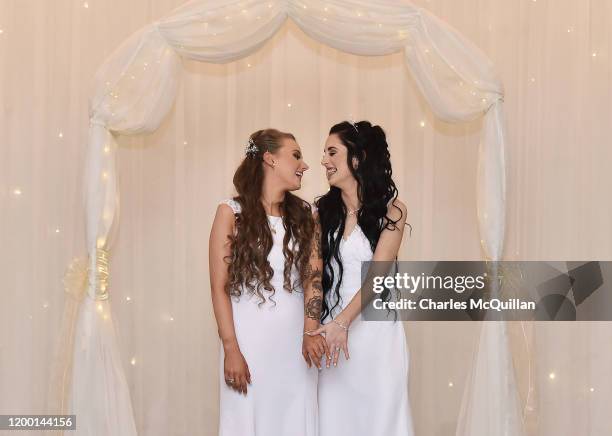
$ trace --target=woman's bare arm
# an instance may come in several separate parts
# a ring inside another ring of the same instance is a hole
[[[313,217],[315,221],[315,229],[313,237],[310,259],[307,275],[307,280],[304,287],[304,332],[310,332],[319,328],[323,301],[322,276],[322,263],[320,226],[316,212]],[[303,340],[303,355],[309,367],[313,364],[321,369],[320,358],[325,354],[330,359],[329,349],[325,340],[321,335],[313,336],[306,334]]]
[[[240,351],[234,326],[233,313],[230,297],[226,291],[225,286],[228,280],[228,265],[225,260],[230,254],[230,245],[229,236],[233,234],[235,227],[235,219],[233,211],[228,205],[220,204],[217,209],[210,235],[209,244],[209,266],[212,302],[218,329],[218,333],[223,345],[225,354],[225,374],[226,380],[233,380],[232,387],[240,392],[247,392],[247,384],[251,382],[246,362]]]

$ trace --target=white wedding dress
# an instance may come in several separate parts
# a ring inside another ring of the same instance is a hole
[[[360,315],[351,323],[348,336],[349,361],[345,360],[343,351],[336,367],[325,368],[319,374],[318,394],[319,408],[320,436],[414,436],[408,393],[409,356],[402,321],[394,322],[392,312],[389,321],[363,321]],[[357,224],[351,234],[340,242],[339,251],[344,270],[340,290],[340,303],[332,313],[334,317],[346,306],[361,287],[361,262],[371,260],[373,255],[369,241]],[[328,294],[325,299],[330,308],[334,304],[333,296]],[[333,268],[338,271],[334,261]],[[325,323],[332,321],[327,317]]]
[[[318,436],[317,405],[317,371],[316,367],[308,368],[301,354],[304,319],[304,292],[289,292],[283,289],[284,257],[282,251],[285,232],[281,217],[268,216],[268,220],[273,231],[273,246],[267,258],[274,272],[271,283],[275,290],[273,297],[275,304],[268,299],[270,293],[264,290],[266,301],[261,307],[259,297],[243,293],[238,300],[232,297],[233,316],[237,339],[250,371],[252,384],[247,386],[246,396],[231,389],[224,381],[224,355],[222,346],[220,353],[220,411],[219,436]],[[222,202],[230,206],[236,215],[240,212],[240,204],[233,200],[226,200]],[[294,280],[298,277],[295,267],[291,274]]]

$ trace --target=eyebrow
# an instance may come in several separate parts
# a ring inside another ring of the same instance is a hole
[[[335,149],[337,151],[336,145],[332,145],[328,147],[327,146],[327,150]]]

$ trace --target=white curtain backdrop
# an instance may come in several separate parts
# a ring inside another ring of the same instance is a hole
[[[316,165],[328,127],[343,118],[368,119],[381,123],[388,133],[400,194],[409,206],[409,221],[415,229],[402,248],[402,259],[476,259],[480,257],[475,191],[480,122],[454,126],[436,120],[405,67],[402,53],[373,58],[345,54],[315,42],[290,21],[256,53],[223,66],[176,59],[171,51],[160,59],[186,69],[176,103],[158,131],[146,137],[120,137],[118,148],[109,147],[109,158],[117,159],[122,223],[110,257],[110,299],[100,303],[105,314],[111,305],[122,360],[114,362],[125,371],[139,434],[216,434],[216,330],[208,296],[207,237],[216,201],[231,194],[231,175],[241,156],[244,138],[259,127],[274,126],[295,133],[312,168],[300,195],[310,199],[325,190],[324,180]],[[87,100],[96,68],[124,39],[143,26],[164,16],[181,1],[94,2],[61,1],[52,5],[29,1],[0,3],[1,213],[3,251],[0,258],[3,285],[0,377],[2,414],[46,412],[48,388],[53,372],[50,367],[65,306],[61,278],[66,264],[87,245],[83,223],[82,171],[88,139]],[[591,1],[589,7],[566,2],[522,2],[513,5],[441,1],[420,3],[457,28],[494,60],[506,85],[509,142],[508,230],[506,259],[610,259],[610,204],[600,201],[605,197],[611,151],[603,145],[609,132],[610,94],[610,5]],[[533,353],[538,396],[528,429],[532,435],[605,434],[608,424],[605,406],[612,391],[610,329],[605,323],[538,325]],[[462,393],[467,383],[478,325],[407,323],[407,334],[412,354],[411,395],[418,433],[454,435]],[[515,350],[522,400],[527,386],[519,340]],[[140,105],[143,112],[161,107]]]

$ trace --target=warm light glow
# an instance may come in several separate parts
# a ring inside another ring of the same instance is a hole
[[[104,152],[108,154],[110,150],[110,148],[107,144],[104,148]]]
[[[556,374],[553,372],[552,371],[549,375],[549,379],[552,380],[556,379]]]
[[[88,7],[89,9],[89,5],[88,2],[84,2],[83,5],[83,7],[87,9]]]
[[[1,34],[5,31],[3,29],[0,29],[0,34]]]
[[[97,308],[98,312],[102,312],[103,311],[103,307],[102,304],[99,303],[97,306]]]
[[[102,178],[106,180],[108,178],[108,174],[107,172],[103,172],[102,174]]]
[[[592,57],[596,57],[597,55],[596,51],[595,53],[594,51],[592,54]]]
[[[187,146],[185,145],[188,145],[188,143],[189,142],[185,141],[184,140],[183,145]]]
[[[55,233],[60,233],[60,229],[58,228],[56,228],[55,231]]]
[[[171,315],[169,319],[170,321],[174,321],[174,319]]]
[[[287,105],[288,108],[291,108],[292,106],[291,102],[290,104],[289,102]]]
[[[63,133],[60,131],[58,135],[59,138],[63,138]]]
[[[133,357],[130,362],[132,366],[136,365],[136,361],[135,357]]]
[[[20,196],[22,193],[21,189],[17,188],[16,187],[13,191],[13,194],[16,196]]]
[[[448,383],[449,388],[450,387],[453,387],[454,385],[452,381]]]
[[[592,386],[590,389],[590,392],[594,392],[595,390]]]
[[[44,303],[43,306],[44,310],[45,309],[49,307],[49,304],[48,303]]]
[[[126,296],[126,301],[129,301],[127,302],[131,301],[131,297],[130,296]]]
[[[420,124],[421,127],[425,127],[426,123],[425,121],[421,121]]]

